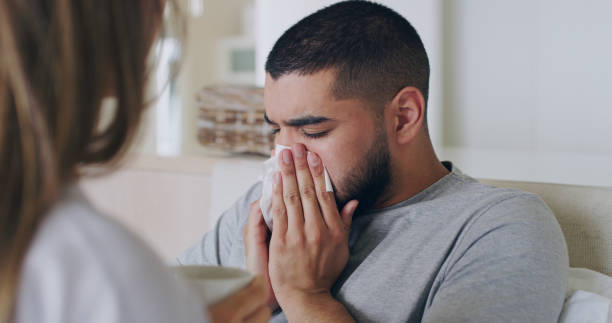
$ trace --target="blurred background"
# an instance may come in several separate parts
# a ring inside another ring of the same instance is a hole
[[[612,0],[568,0],[379,0],[406,17],[420,33],[429,55],[432,69],[429,108],[430,127],[436,150],[443,159],[451,160],[466,173],[479,178],[596,186],[612,186],[612,16]],[[148,111],[138,139],[124,167],[110,176],[85,180],[82,184],[89,196],[103,211],[117,217],[149,242],[167,259],[171,259],[211,228],[219,214],[258,178],[263,157],[253,154],[253,149],[235,149],[244,141],[261,146],[268,144],[257,113],[242,110],[262,111],[256,87],[263,87],[265,57],[282,32],[303,17],[336,1],[322,0],[179,0],[184,9],[188,32],[181,50],[170,34],[158,49],[159,68],[155,72],[160,98]],[[231,119],[231,131],[260,129],[261,133],[232,137],[232,144],[227,144],[228,128],[223,128],[225,141],[219,145],[219,127],[226,127]],[[178,76],[167,86],[168,76],[178,71]]]

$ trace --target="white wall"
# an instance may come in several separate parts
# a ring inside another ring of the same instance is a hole
[[[378,2],[393,9],[408,19],[420,34],[429,56],[432,73],[430,84],[429,109],[429,122],[430,130],[435,146],[441,144],[442,137],[441,82],[442,69],[441,36],[441,8],[439,0],[383,0]],[[282,35],[283,32],[304,17],[319,9],[339,1],[328,0],[291,1],[282,0],[255,0],[256,73],[256,81],[258,85],[263,86],[265,78],[265,61],[269,52],[278,38]]]
[[[447,111],[452,117],[447,119],[446,141],[450,145],[480,148],[497,148],[596,153],[612,153],[612,40],[612,1],[523,0],[507,1],[464,0],[460,2],[446,1],[452,8],[452,18],[447,29],[449,70],[448,74]]]
[[[607,165],[612,159],[612,1],[604,0],[577,1],[565,0],[525,0],[503,1],[474,0],[452,1],[444,1],[445,43],[445,145],[453,147],[449,156],[468,162],[467,168],[478,177],[485,173],[503,179],[537,180],[577,184],[612,186],[612,174]],[[482,157],[476,164],[474,156]]]

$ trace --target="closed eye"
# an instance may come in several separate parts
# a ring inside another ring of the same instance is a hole
[[[304,130],[301,131],[304,136],[308,138],[315,139],[323,137],[327,135],[330,131],[328,130],[320,132],[311,133]]]

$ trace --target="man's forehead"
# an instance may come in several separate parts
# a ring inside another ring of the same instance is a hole
[[[298,84],[281,84],[279,87],[277,83],[270,86],[267,82],[264,94],[264,99],[265,111],[268,118],[277,122],[285,121],[312,116],[318,116],[331,118],[338,113],[335,108],[335,98],[327,93],[326,89],[310,86],[299,81]],[[294,80],[288,80],[289,83]]]
[[[264,96],[271,101],[291,101],[292,99],[306,102],[327,101],[334,100],[333,90],[335,76],[330,71],[322,71],[306,75],[297,73],[291,73],[274,78],[269,74],[266,75],[264,90]]]
[[[264,92],[265,113],[269,120],[277,124],[283,124],[294,119],[302,119],[310,117],[320,117],[337,120],[342,120],[363,110],[364,104],[360,99],[354,98],[337,99],[332,92],[333,80],[335,76],[331,70],[317,72],[309,75],[302,75],[295,73],[281,76],[276,79],[267,74]]]

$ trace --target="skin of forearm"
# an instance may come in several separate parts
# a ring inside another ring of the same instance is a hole
[[[285,304],[280,304],[288,321],[292,323],[311,322],[355,322],[344,306],[336,300],[328,293],[307,294],[301,293],[289,299]]]

